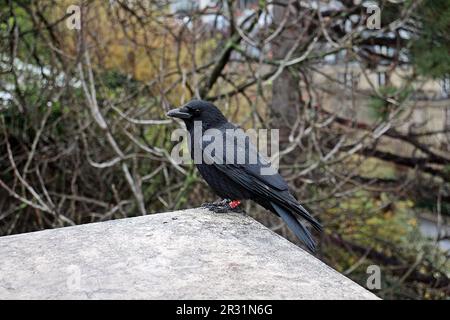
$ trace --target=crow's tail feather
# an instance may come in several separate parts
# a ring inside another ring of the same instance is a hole
[[[270,202],[272,206],[276,212],[286,223],[289,227],[294,233],[306,246],[310,251],[314,253],[316,248],[314,240],[312,238],[310,233],[301,222],[299,222],[293,214],[287,210],[281,207],[273,202]]]
[[[289,208],[290,209],[296,213],[301,217],[310,223],[314,228],[315,229],[320,232],[322,231],[322,227],[320,223],[310,215],[308,211],[301,205],[297,202],[293,203],[290,203]]]

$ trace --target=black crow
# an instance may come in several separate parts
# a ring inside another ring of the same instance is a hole
[[[306,246],[310,251],[315,252],[315,243],[310,234],[302,222],[298,221],[297,217],[304,219],[312,225],[316,230],[321,231],[321,226],[290,193],[286,182],[262,155],[257,152],[255,147],[250,141],[248,136],[240,129],[228,121],[216,106],[209,102],[198,100],[193,100],[180,108],[169,111],[166,116],[183,119],[190,135],[189,147],[192,158],[202,176],[215,192],[224,200],[214,204],[233,209],[244,199],[251,199],[282,218],[293,232]]]

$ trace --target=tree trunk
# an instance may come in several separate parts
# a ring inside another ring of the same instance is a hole
[[[298,78],[289,68],[285,68],[277,78],[273,81],[272,92],[272,103],[269,111],[271,129],[279,129],[280,139],[280,151],[284,149],[289,142],[289,136],[299,115],[302,106],[301,93]],[[273,42],[273,57],[277,60],[283,60],[294,45],[299,33],[298,26],[294,23],[298,18],[299,11],[292,5],[288,5],[293,1],[283,0],[278,2],[286,5],[282,6],[275,6],[274,11],[274,17],[273,21],[275,31],[285,21],[283,31],[276,38]],[[287,158],[282,161],[286,162]]]

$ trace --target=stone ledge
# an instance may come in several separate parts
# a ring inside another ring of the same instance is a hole
[[[375,295],[326,265],[308,253],[265,227],[248,216],[234,213],[218,214],[202,209],[186,210],[117,220],[9,236],[0,238],[0,299],[378,299]]]

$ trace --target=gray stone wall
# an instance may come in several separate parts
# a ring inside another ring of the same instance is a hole
[[[0,299],[315,299],[378,299],[373,294],[329,267],[305,251],[271,231],[248,216],[234,213],[218,214],[201,209],[179,211],[43,231],[0,238]]]

